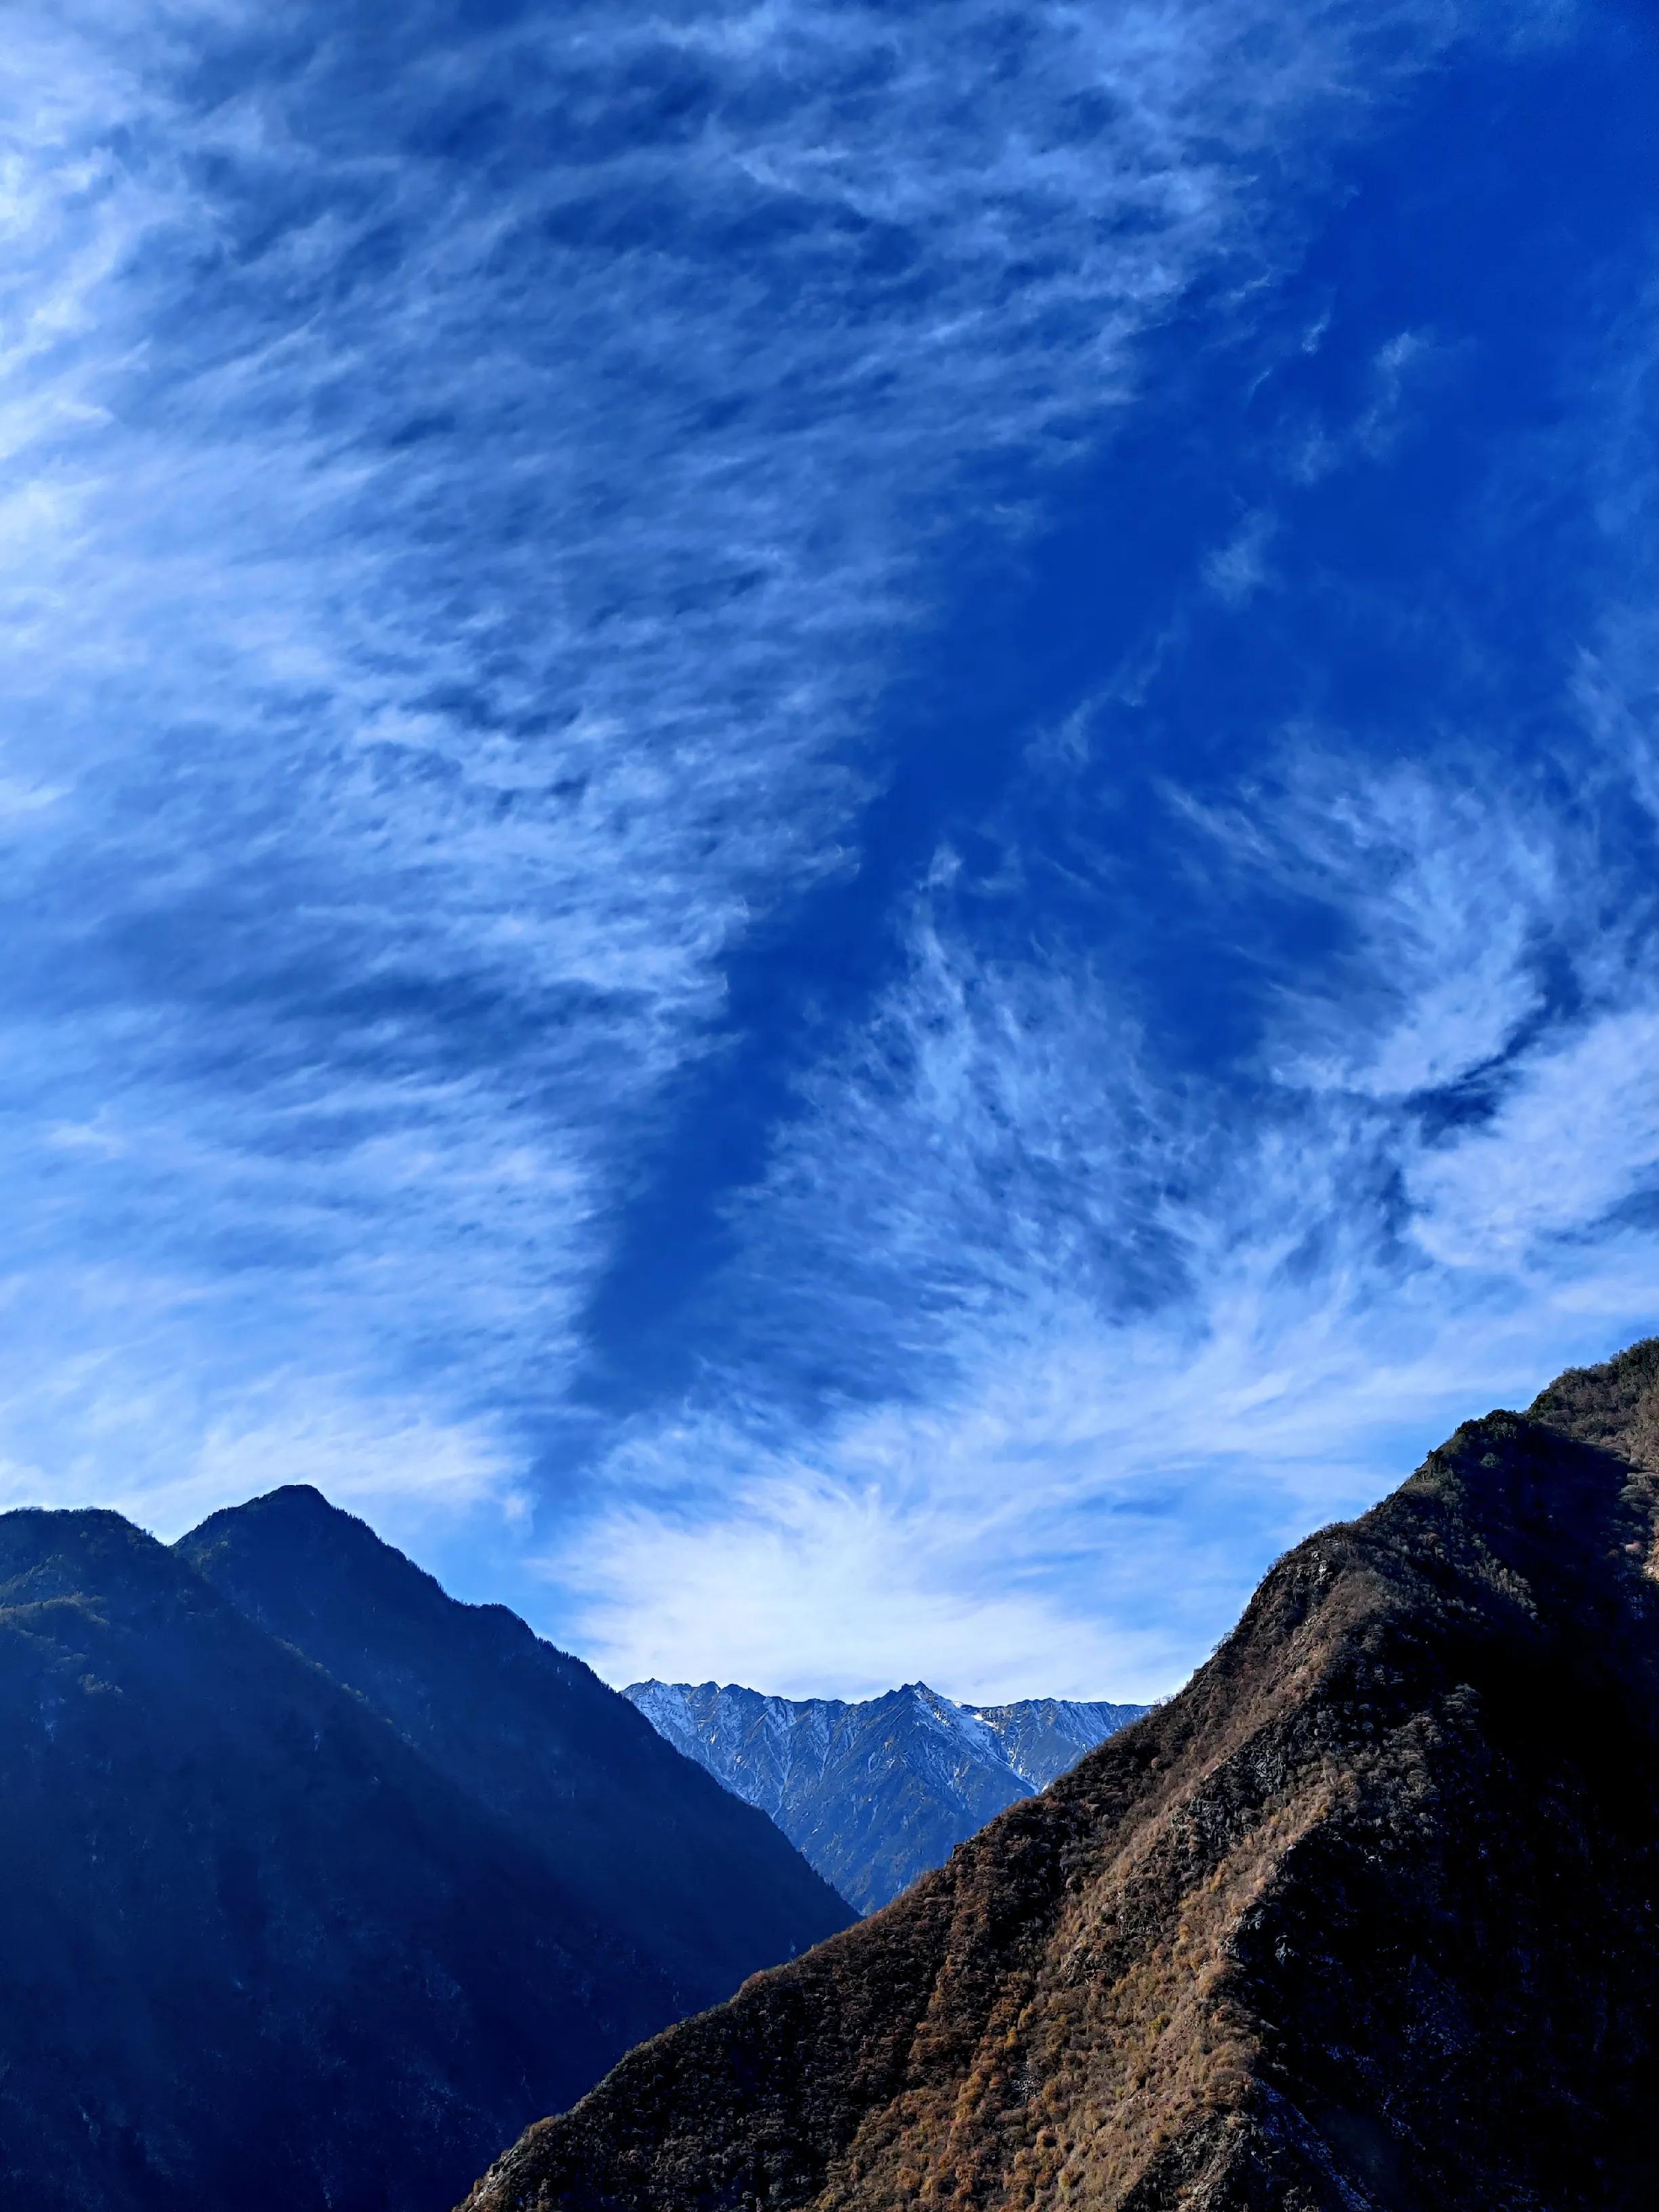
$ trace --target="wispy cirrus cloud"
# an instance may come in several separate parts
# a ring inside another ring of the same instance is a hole
[[[1310,1522],[1358,1509],[1393,1483],[1456,1420],[1491,1402],[1523,1403],[1556,1369],[1651,1329],[1659,1305],[1650,1214],[1659,1194],[1659,935],[1650,900],[1608,897],[1630,860],[1608,846],[1603,802],[1637,802],[1639,762],[1583,734],[1574,805],[1541,775],[1493,780],[1490,755],[1463,743],[1407,768],[1297,744],[1221,805],[1169,791],[1165,832],[1229,898],[1294,893],[1340,921],[1322,959],[1273,979],[1247,1069],[1179,1076],[1164,1061],[1131,990],[1103,960],[993,957],[946,869],[915,911],[908,969],[875,1022],[806,1082],[802,1120],[744,1209],[732,1316],[760,1307],[811,1373],[810,1413],[782,1428],[759,1380],[787,1364],[771,1336],[707,1382],[702,1402],[639,1431],[618,1451],[611,1508],[551,1569],[574,1590],[592,1644],[618,1676],[682,1671],[869,1687],[902,1674],[921,1641],[966,1694],[1167,1691],[1227,1623],[1254,1574]],[[789,1638],[734,1595],[754,1588],[824,1628]]]
[[[1496,222],[1470,283],[1397,300],[1389,269],[1428,280],[1481,175],[1335,176],[1474,56],[1490,72],[1596,12],[1189,0],[1178,8],[758,6],[369,9],[80,1],[13,9],[0,75],[10,148],[0,169],[0,805],[3,1496],[114,1501],[166,1528],[284,1477],[311,1478],[403,1534],[494,1504],[558,1586],[553,1624],[617,1674],[712,1672],[795,1689],[873,1688],[925,1669],[958,1694],[1168,1688],[1279,1543],[1381,1490],[1453,1419],[1652,1324],[1659,1116],[1652,856],[1650,305],[1579,315],[1577,378],[1533,369],[1524,433],[1490,428],[1519,345],[1480,286],[1567,222],[1547,174],[1534,230]],[[959,653],[992,542],[1038,567],[1063,522],[1075,542],[1031,671],[1077,658],[1054,732],[1007,730],[1008,781],[977,811],[950,791],[972,678],[920,734],[893,702],[925,652]],[[702,1174],[725,1241],[677,1315],[677,1380],[616,1405],[584,1391],[589,1299],[653,1175]],[[734,1067],[758,1059],[772,1112],[752,1176],[671,1142],[684,1072]],[[1511,546],[1530,531],[1540,569],[1583,587],[1524,599],[1573,675],[1533,711],[1490,675],[1516,652]],[[874,866],[876,799],[929,747],[937,792],[915,868]],[[872,985],[836,993],[813,896],[844,885],[891,955]],[[758,943],[811,1019],[730,995],[734,963]],[[1091,539],[1078,520],[1135,450],[1141,494]],[[1475,453],[1485,477],[1412,533]],[[1237,408],[1211,447],[1194,392]],[[1135,599],[1161,556],[1179,586]]]
[[[0,1369],[0,1434],[46,1496],[102,1494],[166,1501],[242,1480],[275,1390],[345,1409],[321,1427],[365,1439],[454,1435],[459,1497],[515,1490],[532,1440],[559,1431],[585,1293],[658,1129],[664,1081],[720,1032],[726,958],[762,919],[840,868],[853,811],[887,769],[872,714],[904,634],[946,589],[933,565],[961,486],[1004,470],[1002,531],[1029,526],[1048,459],[1083,451],[1136,389],[1135,343],[1223,259],[1248,284],[1299,220],[1262,165],[1357,127],[1460,28],[1435,7],[1030,10],[1019,27],[978,0],[933,21],[853,6],[422,9],[393,23],[368,9],[87,3],[12,11],[0,81],[11,146],[0,182],[9,339],[0,364],[0,736],[4,744],[8,1292],[21,1324]],[[337,1465],[304,1419],[287,1424],[295,1473]]]

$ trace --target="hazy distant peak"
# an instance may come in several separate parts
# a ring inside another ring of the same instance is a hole
[[[0,1515],[0,1607],[15,1607],[64,1597],[83,1598],[93,1590],[103,1608],[128,1612],[135,1605],[213,1600],[212,1595],[167,1547],[113,1511],[94,1509],[76,1510],[20,1509]]]
[[[236,1505],[224,1508],[204,1519],[184,1541],[198,1542],[234,1529],[258,1526],[267,1537],[276,1532],[357,1544],[390,1553],[396,1552],[362,1518],[336,1504],[312,1484],[285,1484]]]
[[[769,1814],[828,1881],[865,1912],[883,1905],[1004,1807],[1041,1789],[1115,1729],[1139,1717],[1142,1706],[1039,1698],[979,1708],[960,1704],[918,1680],[863,1701],[775,1697],[738,1685],[666,1683],[656,1680],[632,1684],[624,1692],[667,1739],[735,1793]]]
[[[101,1550],[112,1557],[166,1552],[155,1539],[112,1510],[98,1508],[61,1509],[22,1507],[0,1513],[0,1569],[63,1553],[91,1553]]]
[[[431,1576],[358,1516],[335,1504],[311,1485],[293,1483],[215,1513],[179,1540],[175,1549],[241,1606],[280,1633],[292,1637],[299,1617],[313,1618],[319,1609],[342,1609],[339,1620],[356,1622],[371,1593],[375,1605],[432,1623],[466,1610]],[[498,1632],[529,1638],[532,1632],[517,1617],[497,1607]]]

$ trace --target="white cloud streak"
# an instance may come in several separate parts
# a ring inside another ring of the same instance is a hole
[[[776,1347],[710,1382],[702,1407],[635,1436],[618,1457],[614,1506],[553,1569],[579,1596],[591,1645],[619,1679],[663,1671],[854,1692],[933,1667],[957,1695],[1154,1694],[1170,1689],[1227,1623],[1266,1561],[1315,1522],[1359,1509],[1395,1482],[1456,1421],[1493,1403],[1522,1403],[1568,1361],[1600,1357],[1659,1322],[1659,1258],[1632,1203],[1659,1197],[1659,951],[1650,915],[1609,928],[1592,820],[1528,787],[1479,787],[1468,750],[1386,771],[1304,746],[1225,811],[1170,798],[1170,833],[1263,887],[1323,893],[1348,925],[1332,971],[1287,977],[1259,1043],[1251,1111],[1229,1113],[1237,1089],[1161,1078],[1121,985],[1072,963],[996,961],[951,915],[948,871],[916,920],[909,973],[848,1057],[811,1078],[805,1117],[744,1215],[751,1266],[789,1333],[839,1365],[843,1393],[784,1442],[769,1431],[755,1374],[777,1367]],[[1573,975],[1576,999],[1545,1018],[1543,975]]]
[[[1100,446],[1137,395],[1137,343],[1211,276],[1242,301],[1297,243],[1297,194],[1459,37],[1518,38],[1557,11],[1193,0],[1178,6],[890,9],[812,1],[469,10],[24,0],[0,55],[0,821],[11,973],[2,978],[1,1498],[113,1501],[167,1530],[277,1480],[312,1479],[401,1534],[446,1510],[528,1510],[527,1454],[562,1431],[585,1300],[659,1133],[669,1080],[721,1036],[732,953],[807,887],[847,868],[859,804],[884,775],[877,702],[939,603],[950,531],[1032,526],[1053,471]],[[1247,1072],[1250,1110],[1168,1074],[1110,954],[976,938],[941,863],[909,915],[907,971],[860,1030],[808,1072],[762,1182],[731,1205],[730,1341],[686,1402],[629,1423],[603,1469],[599,1505],[549,1551],[568,1629],[615,1674],[713,1673],[781,1689],[868,1691],[925,1670],[957,1695],[1162,1691],[1224,1625],[1255,1567],[1314,1518],[1363,1503],[1482,1393],[1511,1398],[1654,1319],[1652,1252],[1638,1218],[1659,1163],[1658,1008],[1648,919],[1601,911],[1589,817],[1491,778],[1499,732],[1384,775],[1316,733],[1223,806],[1170,793],[1171,860],[1339,911],[1344,949],[1286,985]],[[1383,345],[1354,423],[1310,435],[1290,484],[1392,453],[1437,360],[1431,331]],[[1652,791],[1638,624],[1584,679],[1597,776]],[[1210,595],[1240,611],[1276,589],[1279,520],[1263,507],[1210,553]]]
[[[192,1498],[276,1377],[394,1439],[451,1423],[466,1468],[505,1468],[559,1398],[583,1295],[651,1135],[664,1077],[703,1048],[721,1016],[723,960],[761,914],[843,861],[837,836],[881,762],[860,748],[899,635],[930,599],[927,556],[952,488],[990,455],[1077,452],[1133,386],[1133,343],[1224,252],[1247,274],[1280,217],[1256,174],[1263,149],[1353,125],[1460,27],[1440,8],[1034,8],[1016,36],[984,0],[929,18],[816,3],[506,11],[486,31],[467,12],[81,1],[11,9],[0,80],[6,346],[0,354],[0,785],[16,985],[0,1016],[8,1081],[9,1297],[40,1317],[0,1362],[0,1437],[50,1495],[102,1493],[108,1456],[178,1461]]]

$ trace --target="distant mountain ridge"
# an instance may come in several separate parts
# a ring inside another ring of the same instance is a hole
[[[769,1814],[823,1876],[863,1912],[876,1910],[949,1856],[951,1850],[1007,1806],[1045,1787],[1102,1741],[1147,1710],[1136,1705],[1039,1698],[982,1707],[959,1705],[918,1681],[870,1700],[787,1699],[738,1686],[648,1681],[630,1685],[625,1692],[665,1737],[733,1792]]]
[[[308,1490],[287,1490],[218,1516],[171,1550],[109,1511],[0,1514],[0,2204],[49,2212],[441,2212],[525,2118],[576,2097],[626,2048],[848,1921],[851,1913],[769,1822],[672,1750],[617,1694],[501,1608],[461,1606],[369,1530]]]

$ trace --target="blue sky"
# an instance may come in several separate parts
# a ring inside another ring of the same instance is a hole
[[[18,0],[0,61],[0,453],[1,1212],[0,1500],[116,1504],[163,1534],[281,1480],[315,1480],[473,1596],[501,1595],[618,1681],[646,1672],[855,1694],[921,1675],[956,1695],[1158,1693],[1182,1679],[1285,1543],[1389,1489],[1452,1424],[1659,1327],[1659,43],[1646,10],[1587,0],[1179,0],[1176,5],[438,0],[396,12],[333,0]]]

